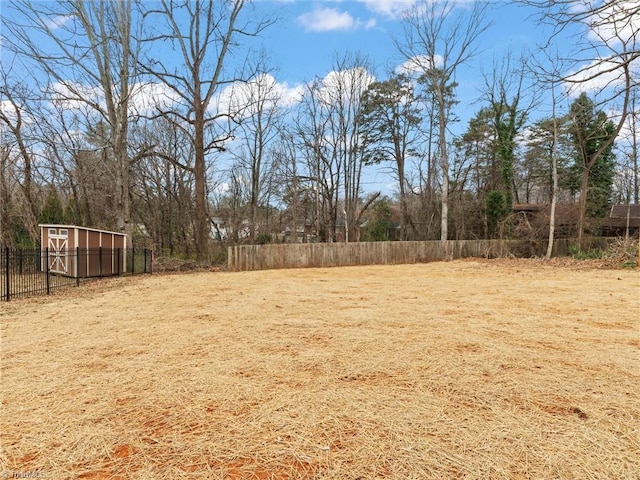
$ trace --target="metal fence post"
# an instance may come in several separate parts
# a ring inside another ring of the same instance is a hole
[[[144,252],[144,268],[143,273],[147,273],[147,250],[145,247]]]
[[[135,247],[132,247],[131,260],[131,274],[134,275],[135,275]]]
[[[47,295],[50,295],[50,267],[49,254],[49,250],[47,246],[45,249],[46,270],[46,287]]]
[[[117,248],[117,276],[120,276],[121,274],[121,252],[120,248]]]
[[[101,245],[98,249],[99,261],[98,259],[99,267],[99,277],[102,278],[103,274],[102,253],[102,249]]]
[[[5,275],[6,285],[5,283],[6,296],[6,300],[9,301],[10,299],[10,285],[9,281],[10,279],[9,272],[10,274],[9,265],[9,247],[5,247],[5,253],[4,251],[5,261],[5,271],[3,272]]]
[[[76,286],[80,286],[80,274],[79,255],[79,247],[75,247],[76,253],[75,266],[76,282]]]

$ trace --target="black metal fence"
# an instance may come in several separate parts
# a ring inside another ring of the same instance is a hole
[[[148,249],[109,249],[105,248],[60,250],[40,249],[20,249],[0,246],[0,301],[8,301],[13,298],[49,294],[54,290],[68,286],[76,286],[89,279],[125,275],[153,273],[153,252]]]

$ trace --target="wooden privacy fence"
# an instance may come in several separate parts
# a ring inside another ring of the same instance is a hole
[[[366,242],[354,243],[321,243],[246,245],[228,247],[228,270],[235,271],[291,268],[391,264],[403,264],[471,257],[491,258],[508,256],[523,257],[545,256],[547,245],[546,241],[500,240],[449,240],[445,246],[439,241]],[[559,239],[554,244],[554,255],[567,255],[570,243],[570,239]]]

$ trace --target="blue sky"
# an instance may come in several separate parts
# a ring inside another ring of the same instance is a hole
[[[291,86],[311,79],[315,76],[322,77],[332,69],[334,58],[348,52],[364,54],[375,64],[377,78],[384,78],[387,72],[404,61],[394,46],[394,39],[401,41],[403,37],[401,12],[412,4],[412,0],[256,0],[257,12],[278,13],[280,21],[265,31],[260,41],[278,68],[277,80]],[[515,62],[522,56],[528,59],[540,53],[540,46],[546,42],[551,32],[550,28],[540,22],[539,10],[511,0],[487,0],[489,27],[477,41],[478,54],[459,69],[457,81],[461,84],[457,93],[461,102],[466,105],[480,96],[484,85],[483,74],[491,75],[494,62],[499,63],[509,52]],[[596,55],[590,47],[590,42],[596,42],[596,36],[584,27],[570,27],[555,37],[549,51],[573,58],[580,55],[588,59]],[[635,43],[639,40],[640,18],[635,18],[627,24],[627,37],[633,36]],[[459,9],[469,9],[471,0],[448,0]],[[637,0],[619,0],[616,4],[620,8],[635,8]],[[581,91],[595,91],[596,85],[586,84]],[[583,0],[576,0],[575,5],[581,4]],[[602,0],[593,0],[598,5]]]
[[[315,78],[323,78],[333,70],[336,59],[347,53],[365,55],[374,66],[376,79],[385,79],[389,72],[405,61],[394,47],[394,39],[403,41],[401,12],[413,4],[412,0],[254,0],[256,16],[277,16],[280,20],[264,30],[258,39],[246,39],[254,49],[264,48],[274,68],[274,77],[283,89],[293,90]],[[521,56],[530,57],[537,53],[537,47],[548,38],[549,30],[539,23],[537,10],[509,0],[487,0],[490,26],[477,41],[478,54],[458,70],[456,79],[459,84],[456,94],[460,104],[456,111],[463,125],[479,108],[485,82],[483,75],[490,76],[495,62],[500,62],[509,52],[515,64]],[[575,49],[576,38],[589,40],[589,32],[579,32],[583,36],[575,36],[576,29],[556,38],[553,48],[565,53]],[[3,23],[12,21],[8,0],[0,0],[0,14],[3,18]],[[469,9],[471,0],[448,0],[460,9]],[[637,0],[619,0],[618,5],[636,5]],[[640,19],[635,19],[630,26],[640,31]],[[2,51],[2,61],[8,63],[11,56]],[[52,5],[51,0],[43,0],[42,5]],[[32,70],[24,74],[25,79]]]
[[[388,78],[388,73],[406,61],[394,46],[394,39],[402,42],[403,34],[401,11],[411,5],[411,1],[377,0],[317,1],[296,1],[257,0],[257,12],[278,13],[281,20],[265,31],[258,43],[264,46],[276,69],[274,76],[288,88],[293,88],[316,77],[323,78],[332,70],[336,59],[348,52],[361,54],[367,57],[375,68],[376,79]],[[459,121],[451,125],[453,132],[459,134],[465,129],[469,120],[481,107],[486,88],[485,75],[490,77],[495,63],[499,64],[510,53],[514,66],[521,56],[529,58],[549,34],[548,28],[539,23],[536,10],[508,0],[500,1],[490,0],[486,20],[490,25],[477,41],[477,55],[459,68],[456,79],[459,84],[456,93],[459,103],[454,112]],[[457,0],[455,8],[470,9],[469,0]],[[543,104],[536,118],[551,114],[548,105]],[[570,50],[573,46],[573,38],[559,44],[561,49]]]
[[[288,89],[317,77],[322,78],[332,70],[335,58],[347,52],[364,54],[374,65],[377,79],[387,78],[389,72],[405,61],[394,46],[394,39],[401,41],[403,34],[400,10],[409,6],[410,2],[390,2],[382,0],[372,2],[354,1],[298,1],[286,2],[266,1],[258,2],[258,9],[267,12],[277,12],[281,20],[263,33],[261,41],[277,69],[275,76],[278,82],[285,82]],[[455,112],[460,121],[452,125],[452,130],[459,134],[466,128],[468,120],[480,109],[485,83],[483,74],[490,75],[495,62],[499,62],[510,52],[515,60],[536,48],[536,42],[542,41],[544,33],[542,28],[533,17],[534,11],[509,1],[491,2],[487,20],[491,25],[478,41],[478,54],[467,64],[460,68],[457,93],[459,104]],[[363,181],[364,191],[380,190],[390,194],[395,188],[395,183],[378,167],[367,167]],[[459,8],[469,8],[462,3]]]
[[[402,41],[403,36],[401,11],[411,5],[411,0],[255,0],[255,16],[277,16],[280,20],[262,32],[259,38],[246,40],[256,50],[264,48],[274,69],[273,76],[283,94],[294,95],[304,83],[330,74],[335,64],[335,60],[349,53],[366,56],[375,68],[376,79],[383,79],[394,69],[405,61],[394,45],[394,39]],[[488,0],[488,28],[477,41],[478,54],[467,63],[459,68],[456,80],[460,84],[456,92],[458,101],[455,112],[460,121],[452,126],[453,133],[463,133],[468,121],[481,107],[485,82],[483,75],[491,76],[495,62],[499,63],[510,53],[515,64],[521,56],[530,57],[537,53],[537,47],[548,38],[549,30],[539,23],[536,10],[508,0]],[[578,37],[575,29],[564,32],[564,36],[556,38],[553,48],[565,54],[576,50],[576,39],[592,40],[588,31],[582,31]],[[550,103],[545,97],[549,92],[537,93],[542,101],[531,119],[536,120],[550,114]],[[157,99],[164,92],[164,98],[172,98],[158,85],[148,85],[141,97]],[[5,23],[11,21],[7,0],[0,0],[0,12]],[[460,9],[468,9],[471,0],[449,0]],[[618,5],[636,5],[637,0],[619,0]],[[636,19],[630,24],[636,33],[640,28],[640,19]],[[87,96],[91,94],[93,87],[86,85]],[[569,97],[561,107],[566,109]],[[7,58],[3,51],[2,56],[3,63]]]
[[[282,20],[265,31],[261,41],[278,69],[275,74],[276,80],[291,88],[315,77],[322,78],[332,70],[335,58],[347,52],[363,54],[374,64],[377,79],[386,78],[388,72],[405,61],[394,45],[394,38],[402,43],[403,35],[401,10],[411,5],[410,1],[379,0],[321,1],[257,1],[258,11],[277,12]],[[460,122],[451,126],[453,132],[460,134],[466,129],[468,121],[481,107],[486,86],[484,76],[491,77],[495,63],[499,64],[510,53],[513,65],[522,57],[529,59],[540,54],[540,46],[546,42],[551,32],[549,26],[540,23],[539,10],[508,0],[488,0],[488,28],[477,42],[478,54],[467,63],[459,68],[456,80],[460,83],[456,92],[459,103],[454,111]],[[574,59],[581,49],[596,40],[594,33],[578,27],[568,28],[555,38],[549,50]],[[552,114],[549,89],[526,90],[530,98],[523,99],[523,106],[536,99],[538,108],[530,116],[531,122]],[[597,81],[587,83],[564,98],[559,106],[560,111],[566,110],[579,91],[596,94],[599,86]],[[630,24],[631,31],[627,33],[637,40],[640,27],[640,19],[635,17]],[[469,9],[470,0],[452,0],[461,9]],[[638,0],[619,0],[618,6],[634,6]],[[585,48],[581,53],[587,58],[595,58],[592,50]],[[609,112],[615,115],[616,104],[608,104]]]
[[[323,76],[331,70],[334,58],[346,52],[360,53],[369,57],[376,67],[378,76],[385,77],[388,70],[396,67],[404,61],[395,48],[393,40],[402,38],[402,23],[398,10],[393,15],[372,7],[395,4],[401,8],[409,6],[411,2],[319,1],[301,1],[281,2],[264,0],[257,3],[258,11],[277,12],[282,19],[262,34],[262,41],[274,62],[279,68],[278,79],[291,85],[308,80],[316,76]],[[531,17],[533,11],[508,1],[491,2],[488,20],[493,24],[480,39],[478,56],[467,66],[460,81],[475,83],[480,79],[477,72],[491,70],[494,57],[499,59],[510,50],[517,56],[528,49],[534,49],[537,41],[542,39],[542,28]]]

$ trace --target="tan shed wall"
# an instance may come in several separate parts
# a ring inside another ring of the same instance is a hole
[[[123,236],[113,236],[114,245],[113,248],[115,249],[119,248],[124,250],[125,246],[125,237]]]
[[[117,236],[113,235],[113,249],[121,249],[120,260],[120,272],[125,274],[126,270],[126,236]],[[114,263],[114,269],[117,273],[117,265]],[[118,259],[115,256],[114,261],[116,263]]]
[[[68,231],[67,247],[69,254],[67,261],[67,275],[75,277],[82,277],[102,275],[106,276],[126,272],[126,236],[117,233],[66,225],[40,225],[42,249],[47,248],[49,241],[49,228],[64,229]],[[76,264],[75,248],[80,248],[80,254]],[[111,250],[120,249],[120,257],[115,251],[112,255]],[[100,247],[104,248],[100,255]],[[47,267],[43,264],[43,270]]]
[[[48,227],[41,227],[41,244],[44,248],[45,247],[48,245],[49,237]]]
[[[112,236],[108,234],[101,233],[100,236],[102,251],[97,253],[100,255],[101,253],[101,275],[110,275],[114,273],[113,263],[114,259],[113,253],[108,250],[112,250],[111,244]]]
[[[100,232],[94,231],[88,231],[87,233],[88,237],[87,248],[92,249],[101,247],[100,246]]]
[[[78,235],[78,242],[76,246],[80,248],[86,248],[87,246],[87,231],[83,229],[77,229]]]

